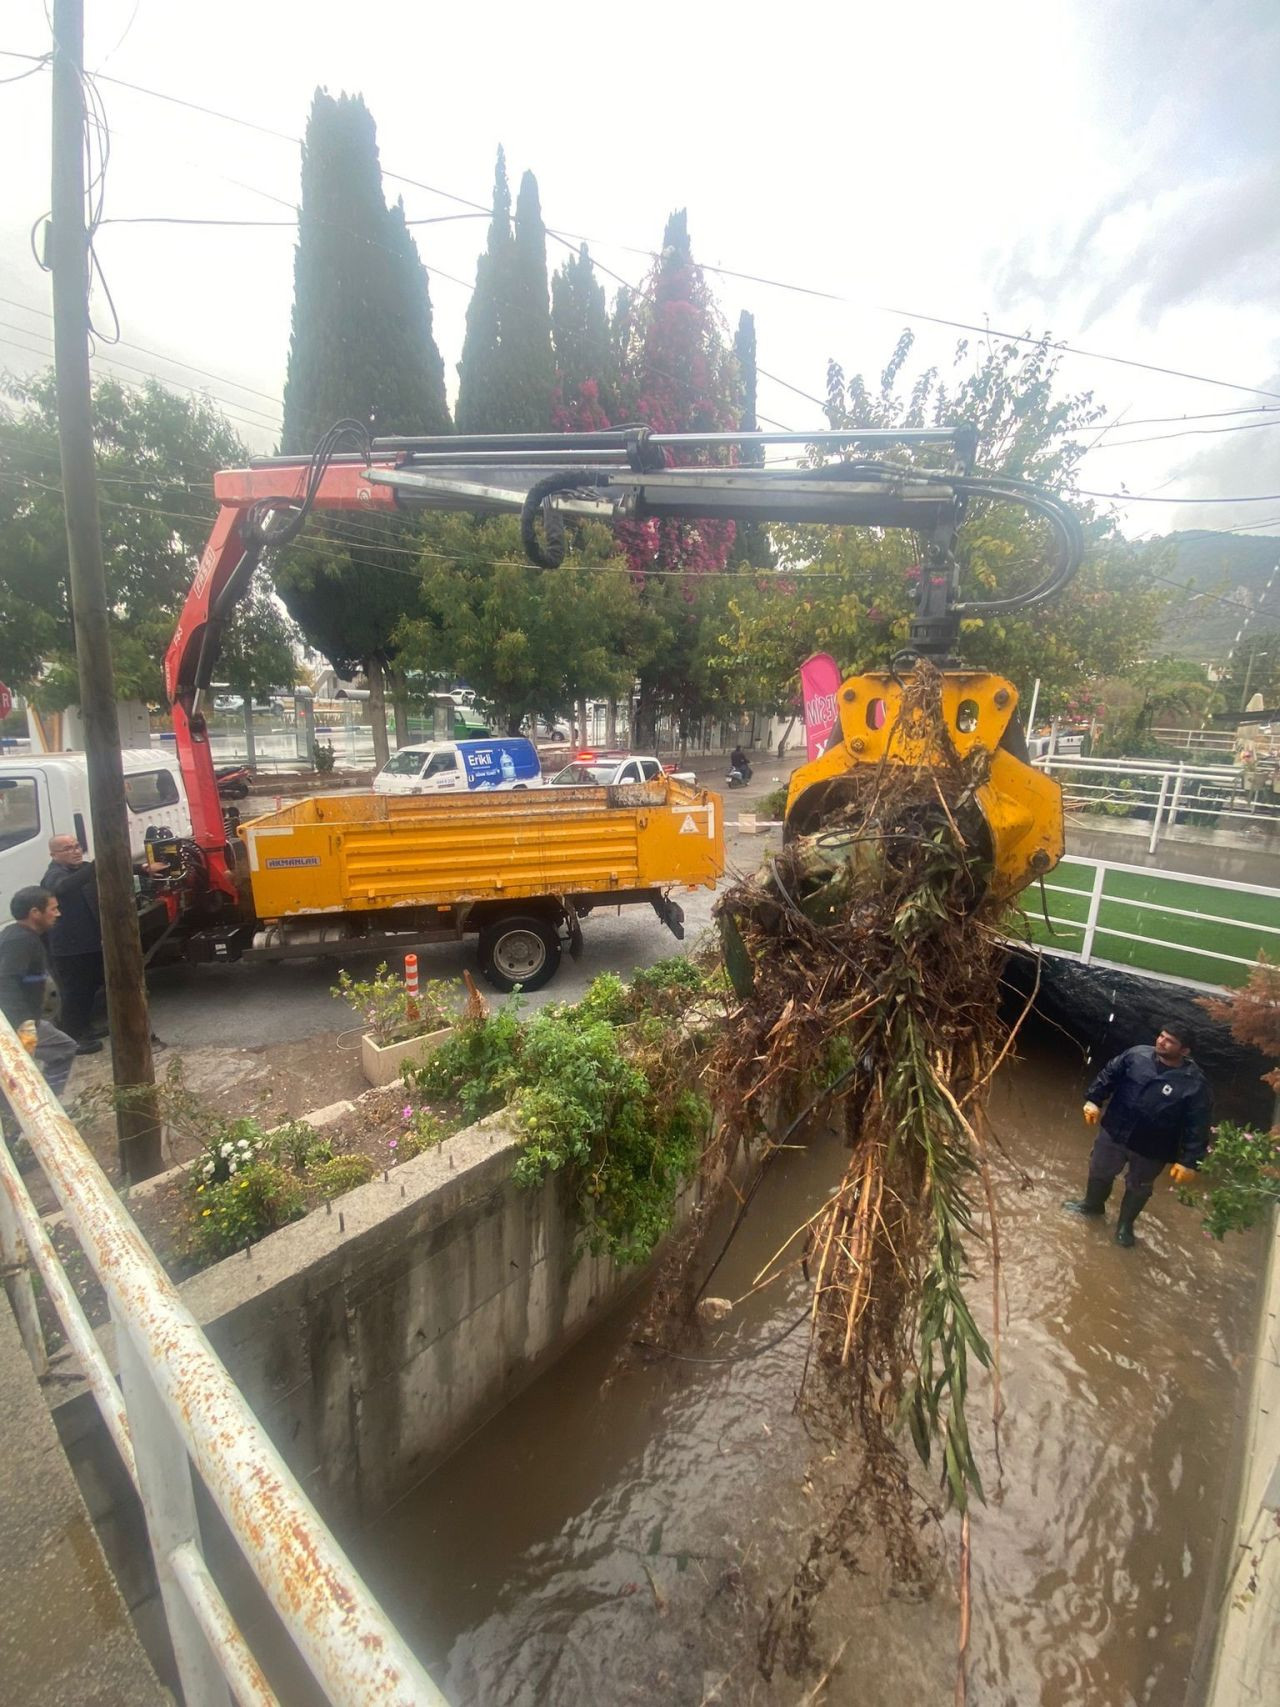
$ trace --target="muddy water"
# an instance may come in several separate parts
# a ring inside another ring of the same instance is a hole
[[[632,1324],[628,1309],[603,1325],[396,1510],[359,1551],[364,1571],[455,1703],[799,1702],[818,1677],[761,1679],[753,1664],[760,1606],[783,1586],[838,1485],[838,1463],[793,1413],[805,1351],[804,1330],[779,1338],[803,1308],[803,1281],[749,1299],[695,1353],[709,1361],[653,1364],[600,1389]],[[973,1518],[972,1703],[1059,1706],[1182,1703],[1221,1523],[1237,1383],[1251,1342],[1255,1244],[1211,1245],[1165,1185],[1140,1223],[1138,1249],[1117,1249],[1107,1228],[1062,1215],[1059,1200],[1081,1184],[1088,1140],[1078,1114],[1085,1071],[1064,1045],[1046,1044],[1003,1074],[992,1108],[1010,1156],[999,1167],[1003,1254],[1005,1413],[998,1470],[981,1383],[971,1403],[989,1497]],[[955,1678],[955,1518],[927,1531],[937,1573],[928,1594],[898,1595],[870,1559],[866,1576],[840,1576],[818,1615],[818,1643],[831,1669],[823,1701],[869,1707],[907,1707],[950,1700]],[[838,1150],[785,1156],[762,1191],[712,1290],[735,1298],[839,1174]],[[989,1297],[989,1272],[977,1252],[974,1301]]]

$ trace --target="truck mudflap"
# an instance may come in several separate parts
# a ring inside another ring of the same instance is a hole
[[[677,940],[684,940],[684,913],[682,908],[665,893],[654,897],[651,904],[658,918],[671,932]]]
[[[570,956],[575,962],[580,958],[583,947],[583,936],[579,914],[572,903],[566,899],[564,903],[565,926],[567,933],[567,945]]]

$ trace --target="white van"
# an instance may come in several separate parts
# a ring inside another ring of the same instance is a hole
[[[542,784],[541,766],[534,743],[523,737],[490,737],[446,742],[432,742],[400,748],[373,779],[373,792],[381,794],[409,795],[449,791],[466,792],[528,789]]]
[[[83,752],[0,757],[0,926],[9,921],[8,902],[13,893],[24,886],[40,884],[50,862],[48,839],[55,834],[75,835],[92,858],[92,835],[86,762]],[[177,837],[190,837],[191,823],[177,758],[157,748],[122,752],[131,850],[135,860],[144,857],[144,834],[150,826],[167,828]]]

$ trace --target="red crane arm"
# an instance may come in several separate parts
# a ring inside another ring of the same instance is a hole
[[[226,856],[226,837],[206,722],[198,697],[210,685],[220,648],[222,628],[248,587],[264,546],[248,516],[253,510],[297,509],[307,492],[308,466],[226,470],[215,475],[214,490],[221,507],[163,662],[165,685],[172,712],[176,749],[190,807],[194,839],[205,855],[210,887],[235,900],[238,890]],[[333,463],[326,467],[313,494],[311,508],[332,512],[392,512],[398,508],[393,489],[372,484],[365,478],[369,466],[394,467],[399,458],[390,456],[359,464]]]

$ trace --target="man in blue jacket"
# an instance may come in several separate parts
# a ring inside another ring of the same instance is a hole
[[[1087,1216],[1102,1216],[1115,1176],[1127,1171],[1115,1237],[1117,1243],[1128,1248],[1135,1243],[1133,1224],[1151,1195],[1156,1178],[1168,1164],[1175,1184],[1189,1183],[1208,1148],[1212,1098],[1207,1079],[1191,1058],[1194,1039],[1189,1026],[1167,1021],[1152,1046],[1138,1045],[1109,1060],[1088,1088],[1082,1114],[1087,1124],[1100,1127],[1090,1158],[1084,1198],[1063,1205],[1072,1212]]]

